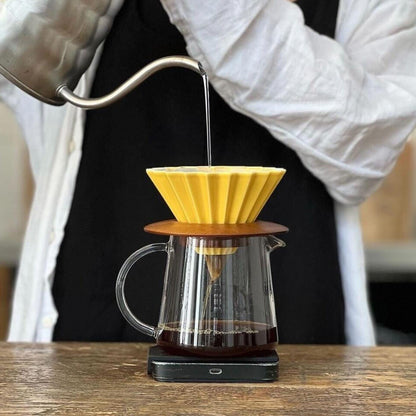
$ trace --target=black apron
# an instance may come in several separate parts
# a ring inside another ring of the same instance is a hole
[[[144,172],[147,167],[206,164],[205,125],[202,80],[197,74],[182,68],[170,68],[155,74],[126,98],[107,108],[87,112],[83,152],[72,205],[56,267],[53,294],[59,316],[53,340],[106,341],[152,341],[128,325],[117,308],[114,291],[116,276],[124,260],[134,251],[143,245],[167,239],[144,233],[143,225],[172,217],[171,213]],[[211,88],[212,153],[214,165],[257,165],[287,168],[287,173],[258,218],[285,224],[291,231],[283,237],[288,246],[271,254],[280,341],[286,343],[344,343],[344,307],[337,248],[333,201],[322,184],[303,165],[295,153],[270,135],[268,131],[250,119],[234,111]],[[106,94],[154,59],[173,54],[186,54],[184,39],[168,19],[159,2],[154,0],[127,0],[116,19],[106,43],[91,94],[94,98]],[[166,258],[162,253],[144,258],[126,283],[127,300],[138,317],[150,324],[157,325]],[[338,2],[333,0],[304,0],[297,2],[304,12],[306,24],[325,35],[334,36]]]

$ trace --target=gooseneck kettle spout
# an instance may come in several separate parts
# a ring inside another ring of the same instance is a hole
[[[114,18],[125,0],[0,0],[0,73],[23,90],[43,102],[54,105],[61,105],[69,102],[77,106],[89,109],[99,108],[111,104],[127,94],[155,72],[168,67],[184,67],[203,75],[204,71],[198,62],[186,56],[171,56],[159,59],[146,66],[114,91],[106,96],[94,99],[82,98],[73,93],[80,78],[91,63],[97,49],[110,31]]]
[[[57,91],[57,95],[75,106],[87,109],[95,109],[107,106],[122,98],[134,89],[154,73],[169,67],[181,67],[193,70],[194,71],[201,75],[205,75],[205,72],[200,63],[194,59],[184,56],[168,56],[153,61],[147,65],[113,91],[107,95],[99,98],[82,98],[75,94],[66,86],[59,87]]]

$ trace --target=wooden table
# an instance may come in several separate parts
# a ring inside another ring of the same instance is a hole
[[[265,384],[216,384],[162,383],[154,381],[146,375],[146,357],[148,344],[95,343],[8,344],[0,343],[0,415],[190,415],[206,416],[235,415],[241,416],[288,415],[416,415],[416,347],[387,347],[365,348],[338,346],[299,346],[283,345],[278,347],[281,362],[279,381]]]

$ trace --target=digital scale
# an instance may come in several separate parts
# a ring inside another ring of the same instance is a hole
[[[148,358],[148,374],[158,381],[172,382],[271,382],[278,379],[279,363],[279,357],[275,350],[269,350],[259,351],[251,355],[236,357],[224,357],[218,358],[183,355],[175,355],[158,346],[154,346],[149,349]]]

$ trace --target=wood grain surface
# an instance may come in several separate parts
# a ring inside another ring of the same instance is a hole
[[[279,381],[265,384],[214,384],[162,383],[151,380],[146,373],[147,344],[88,343],[13,344],[1,343],[0,348],[0,415],[207,415],[211,416],[232,415],[240,416],[289,415],[416,415],[416,347],[383,347],[367,348],[336,346],[299,346],[283,345],[278,347],[281,362]]]

